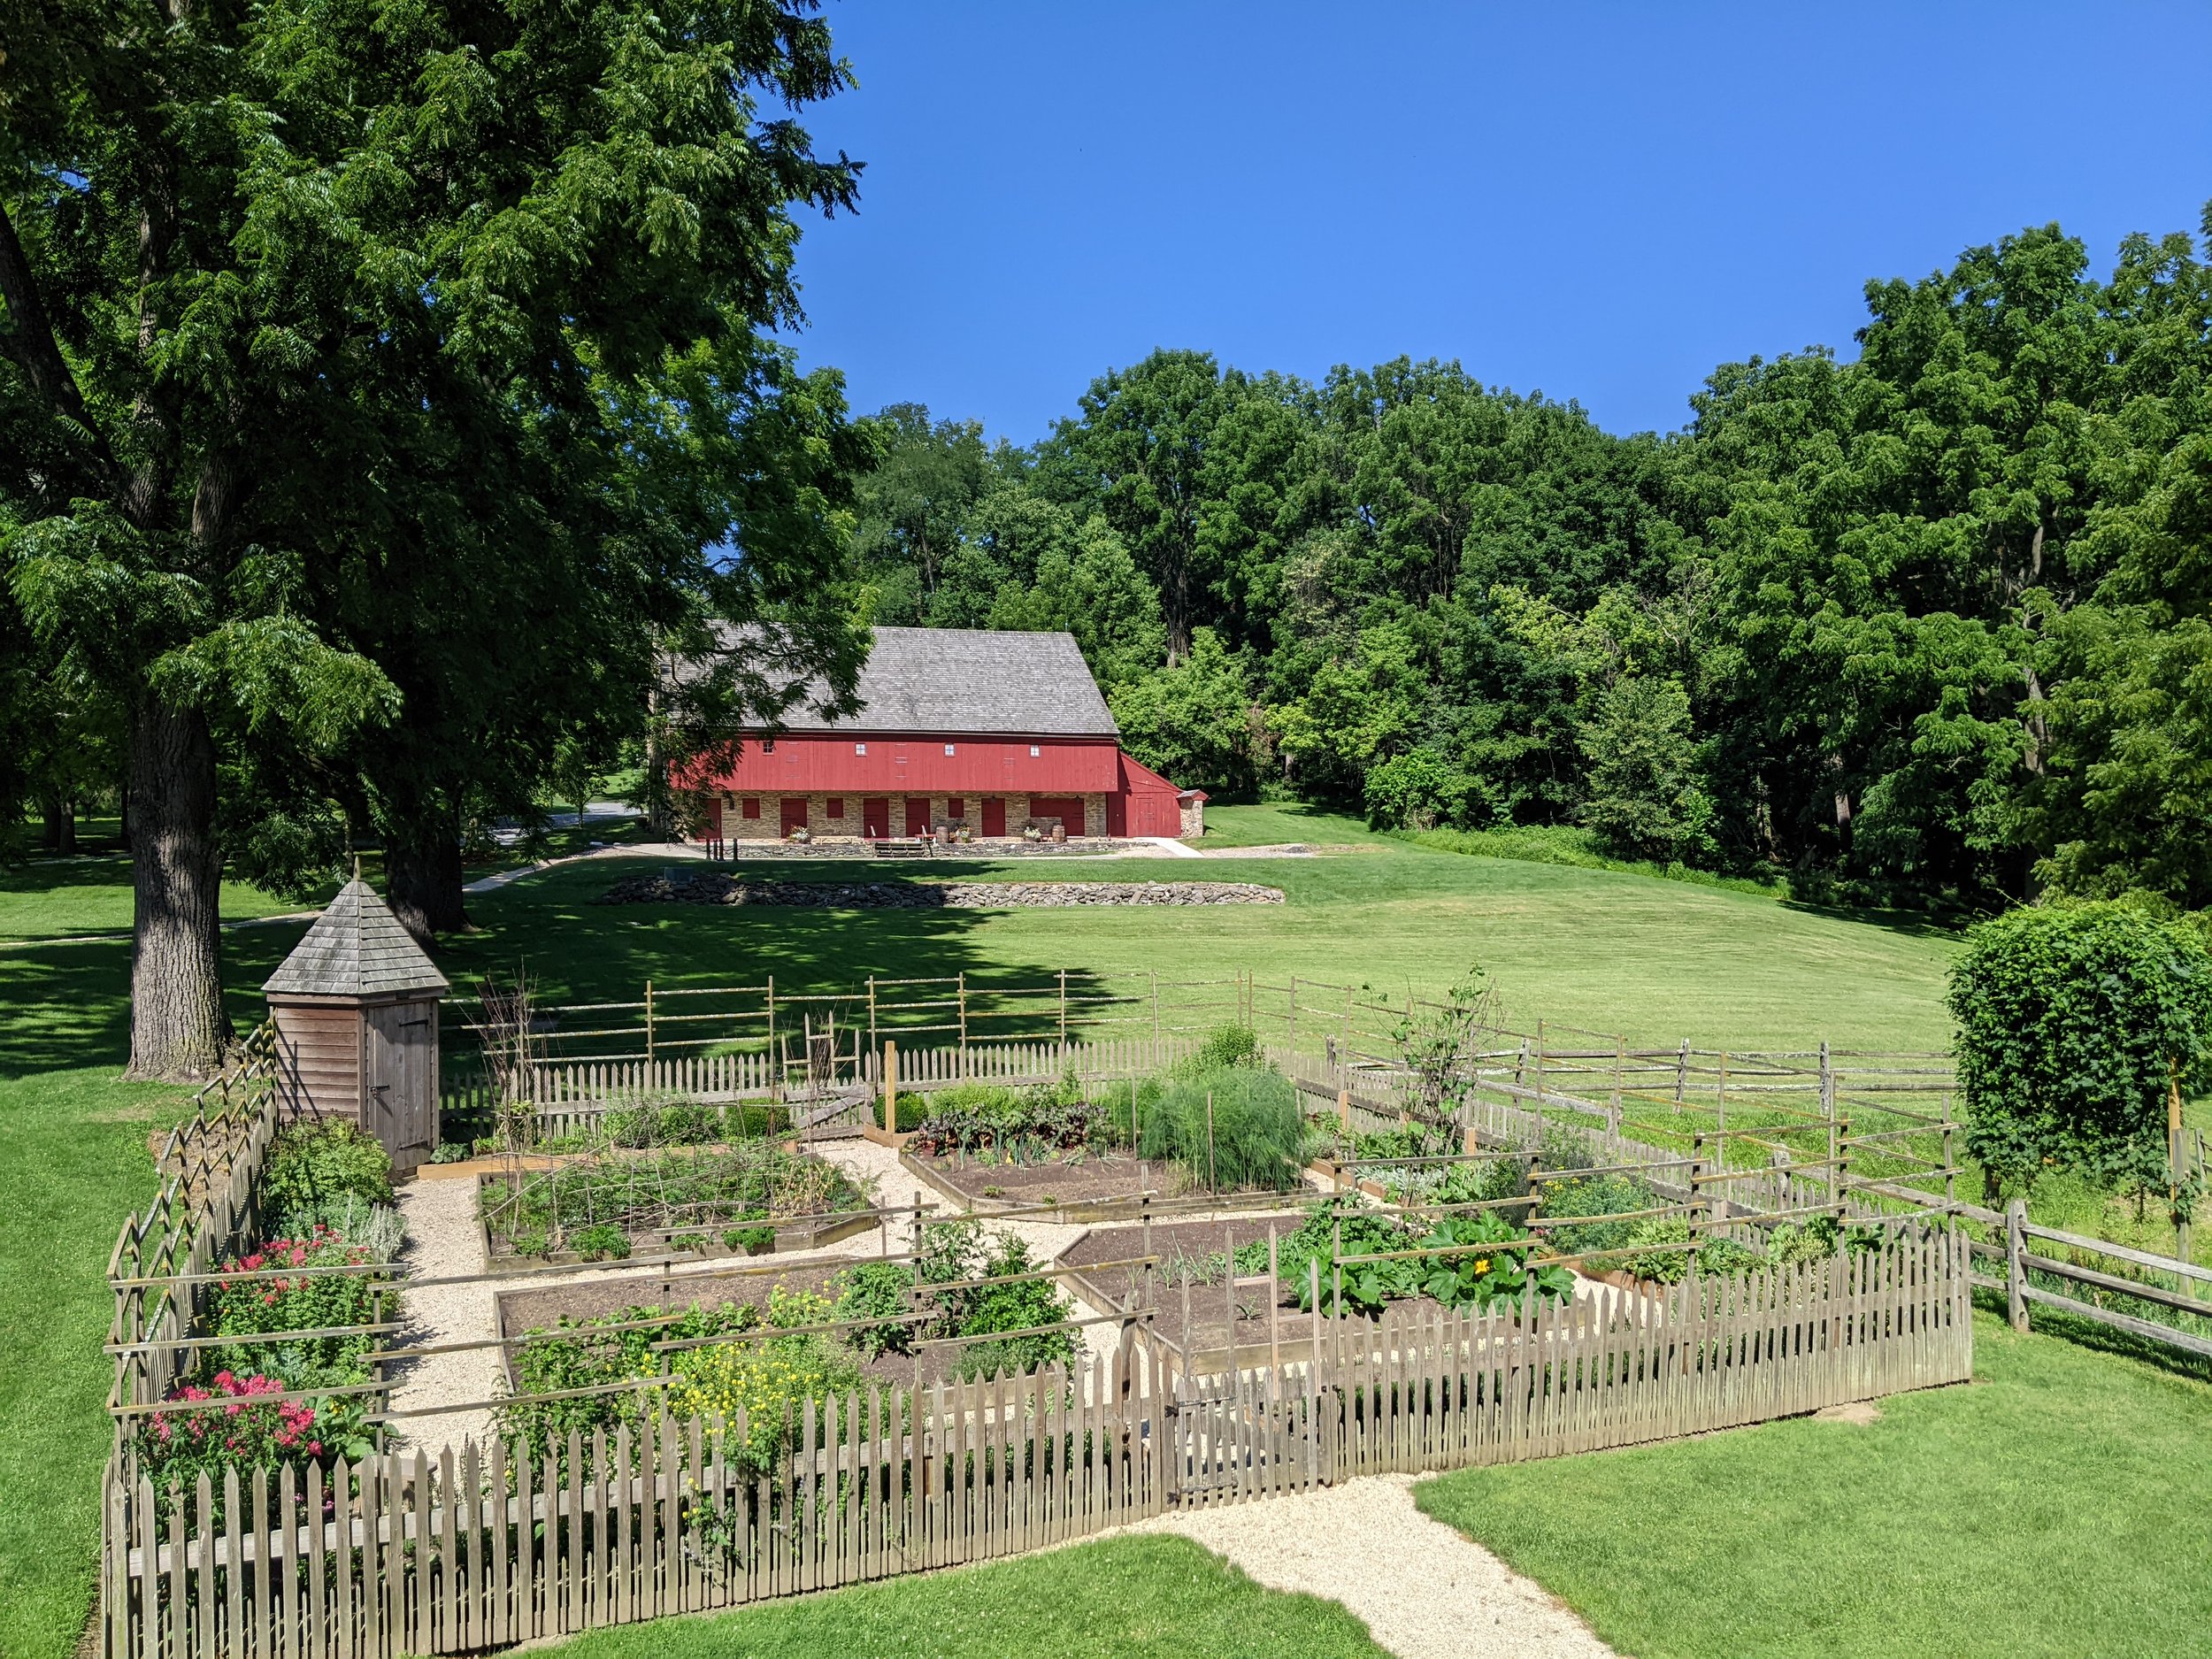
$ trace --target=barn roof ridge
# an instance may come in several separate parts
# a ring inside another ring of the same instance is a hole
[[[450,989],[449,984],[378,894],[357,874],[339,892],[264,987],[264,994],[349,996],[372,996],[414,992],[443,994]]]

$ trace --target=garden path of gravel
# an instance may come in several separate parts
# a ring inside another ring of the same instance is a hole
[[[1137,1524],[1125,1531],[1178,1533],[1222,1555],[1270,1589],[1317,1595],[1338,1602],[1366,1623],[1376,1642],[1402,1659],[1606,1659],[1614,1654],[1571,1609],[1463,1535],[1423,1514],[1413,1501],[1411,1475],[1367,1477],[1325,1490],[1163,1516]]]

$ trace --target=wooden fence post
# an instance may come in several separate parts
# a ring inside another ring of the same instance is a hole
[[[1688,1066],[1691,1049],[1690,1040],[1686,1036],[1681,1040],[1678,1054],[1678,1062],[1674,1090],[1674,1103],[1678,1110],[1684,1104]]]
[[[883,1128],[887,1136],[896,1134],[897,1051],[895,1041],[886,1041],[883,1045]]]
[[[2030,1319],[2025,1294],[2024,1239],[2025,1209],[2024,1199],[2015,1198],[2008,1203],[2006,1213],[2007,1233],[2007,1284],[2008,1319],[2014,1331],[2025,1333],[2030,1328]]]
[[[655,1055],[653,983],[649,979],[645,982],[644,995],[645,1037],[645,1049],[647,1064],[650,1066]]]
[[[1057,972],[1059,1000],[1059,1043],[1062,1062],[1064,1066],[1068,1044],[1068,1010],[1066,970],[1063,967]]]
[[[1839,1151],[1835,1118],[1835,1081],[1829,1041],[1824,1039],[1820,1044],[1819,1101],[1825,1128],[1827,1169],[1823,1180],[1832,1194],[1836,1188],[1836,1167]],[[1949,1164],[1947,1133],[1946,1163]]]

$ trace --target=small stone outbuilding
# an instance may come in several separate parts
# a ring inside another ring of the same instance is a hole
[[[378,895],[357,877],[347,883],[265,987],[276,1031],[278,1090],[288,1110],[354,1118],[390,1152],[397,1174],[410,1174],[438,1145],[439,1005],[450,986]]]

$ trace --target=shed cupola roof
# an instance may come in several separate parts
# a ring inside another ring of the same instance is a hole
[[[398,921],[382,898],[357,876],[344,886],[263,988],[265,994],[365,997],[409,994],[442,995],[449,990],[449,984]]]

